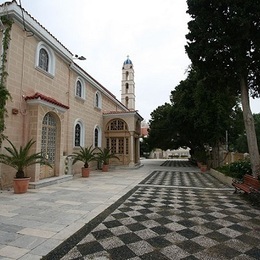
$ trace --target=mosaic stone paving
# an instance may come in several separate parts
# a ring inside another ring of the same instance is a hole
[[[174,167],[194,167],[194,166],[191,162],[187,161],[175,160],[167,160],[161,164],[161,166]]]
[[[169,259],[232,259],[236,260],[243,259],[260,259],[260,210],[251,206],[237,194],[233,194],[233,189],[229,189],[223,185],[218,183],[206,174],[197,173],[154,171],[148,178],[86,225],[66,241],[42,259],[60,259],[64,260],[73,259],[105,259],[122,260],[127,259],[136,260],[141,259],[146,260],[154,259],[158,260]],[[170,187],[161,185],[180,185],[180,187]],[[181,183],[176,183],[179,178]]]
[[[197,172],[175,171],[155,171],[150,174],[148,178],[141,182],[141,184],[161,185],[172,186],[190,187],[217,188],[226,188],[228,187],[224,184],[220,182],[215,178],[209,174]]]

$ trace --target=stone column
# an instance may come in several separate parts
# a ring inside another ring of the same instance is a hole
[[[131,132],[130,135],[130,161],[129,165],[130,167],[134,167],[135,166],[134,159],[135,148],[134,145],[134,139],[133,132]]]

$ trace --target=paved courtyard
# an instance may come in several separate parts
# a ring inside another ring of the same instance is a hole
[[[101,259],[130,259],[134,260],[145,259],[260,259],[260,211],[238,194],[233,194],[234,189],[220,182],[207,173],[200,173],[198,169],[187,162],[178,161],[143,160],[144,166],[135,170],[127,171],[118,169],[107,173],[95,172],[87,179],[75,178],[71,181],[31,191],[23,195],[13,195],[12,191],[0,193],[0,259]]]

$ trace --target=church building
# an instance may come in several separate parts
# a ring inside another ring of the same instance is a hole
[[[53,167],[38,165],[28,168],[27,174],[31,179],[31,183],[57,176],[79,174],[83,165],[79,163],[70,166],[72,153],[79,151],[80,147],[108,147],[120,159],[110,162],[116,166],[132,168],[140,165],[140,152],[139,139],[141,135],[141,123],[143,119],[135,108],[135,90],[133,62],[128,58],[122,64],[121,101],[105,87],[74,62],[76,58],[83,58],[74,55],[53,35],[14,0],[0,5],[0,12],[1,60],[8,75],[5,82],[5,86],[11,96],[6,103],[6,115],[4,119],[5,129],[3,134],[18,147],[25,144],[31,139],[36,141],[32,152],[41,152]],[[10,187],[16,170],[4,165],[0,165],[0,172],[1,188]],[[10,32],[10,40],[6,49],[5,34]],[[3,141],[0,152],[4,152],[3,147],[8,146],[7,141]],[[97,170],[97,162],[92,162],[90,167]]]

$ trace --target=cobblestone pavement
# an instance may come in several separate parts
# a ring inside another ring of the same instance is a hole
[[[73,259],[105,259],[122,260],[127,259],[136,260],[141,259],[146,260],[154,259],[158,260],[165,259],[232,259],[236,260],[243,259],[260,259],[260,211],[251,205],[238,194],[233,194],[233,189],[220,182],[207,173],[201,173],[197,171],[187,171],[185,167],[192,167],[184,162],[177,162],[170,164],[161,164],[172,168],[167,169],[163,167],[154,171],[130,191],[88,223],[76,233],[42,259],[60,259],[64,260]],[[175,169],[176,164],[181,168]]]

